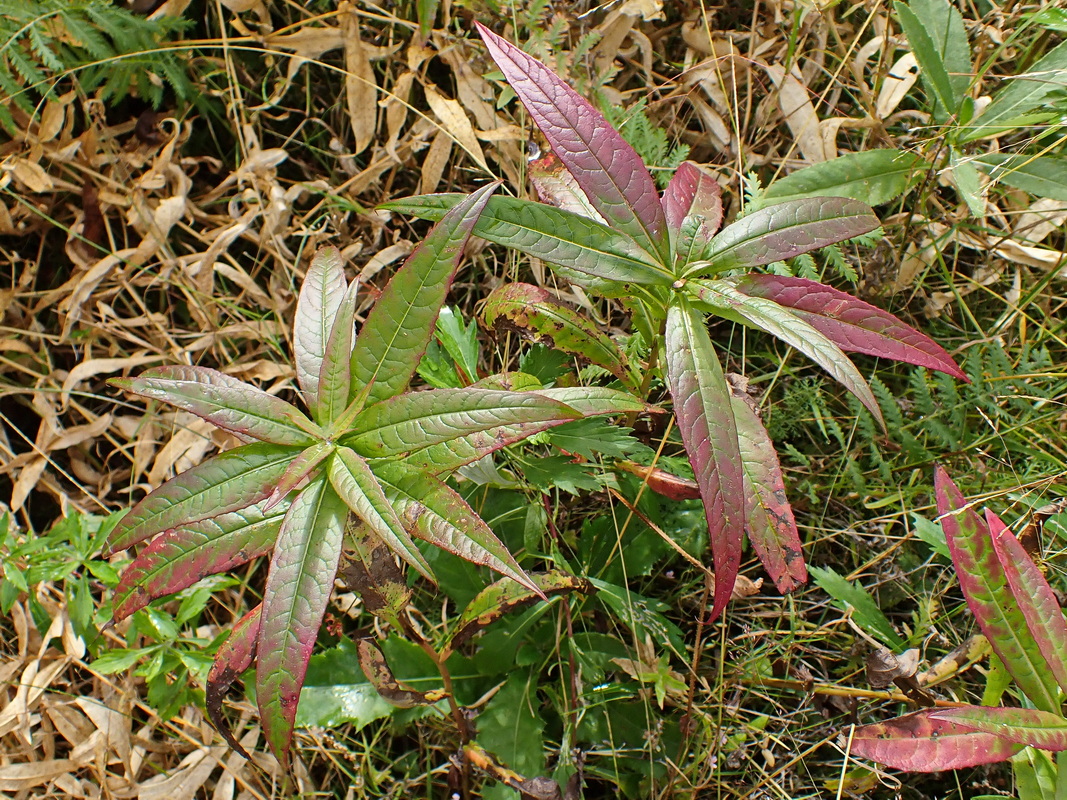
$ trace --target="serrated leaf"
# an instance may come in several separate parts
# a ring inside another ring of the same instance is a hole
[[[841,605],[846,608],[851,607],[854,620],[869,633],[876,636],[897,653],[904,652],[905,645],[872,597],[865,588],[850,581],[830,568],[822,568],[811,566],[809,571],[814,582]]]
[[[964,200],[972,216],[981,217],[985,215],[985,201],[978,170],[973,160],[964,157],[954,149],[951,149],[949,162],[956,188]]]
[[[517,330],[534,341],[578,356],[607,370],[633,389],[633,377],[627,367],[626,358],[618,346],[592,323],[544,289],[525,283],[509,283],[491,292],[484,302],[482,317],[487,325]]]
[[[1033,709],[966,706],[963,707],[939,709],[930,715],[935,719],[952,722],[971,730],[993,734],[1008,741],[1052,751],[1067,751],[1067,720],[1058,714]]]
[[[384,655],[375,643],[367,639],[359,639],[356,644],[359,662],[364,674],[380,695],[394,706],[401,708],[410,708],[415,706],[432,704],[444,698],[446,694],[441,690],[432,690],[428,692],[420,692],[400,685],[388,664]]]
[[[321,476],[297,495],[284,518],[264,591],[262,618],[257,646],[257,698],[264,735],[272,750],[283,764],[287,765],[297,706],[307,666],[331,594],[341,552],[348,507]]]
[[[238,447],[215,456],[169,480],[138,503],[116,526],[108,540],[109,552],[116,553],[165,530],[244,508],[266,498],[272,491],[290,463],[299,453],[299,449],[263,443],[256,443]]]
[[[456,492],[432,476],[404,464],[386,461],[375,464],[375,470],[387,495],[413,535],[476,565],[487,566],[521,585],[537,590],[504,545],[480,517]]]
[[[985,515],[994,552],[1003,570],[1009,591],[1017,601],[1026,623],[1026,628],[1059,686],[1067,693],[1067,623],[1054,593],[1041,571],[1012,532],[995,514],[987,509]]]
[[[773,301],[742,294],[726,281],[708,281],[694,280],[689,283],[695,296],[702,302],[711,305],[720,315],[746,322],[777,337],[813,360],[860,400],[884,430],[885,423],[873,391],[851,361],[832,340],[825,336],[816,328]]]
[[[784,594],[794,590],[806,582],[807,574],[801,541],[792,510],[787,498],[780,464],[772,441],[766,430],[746,399],[732,390],[730,399],[732,412],[737,429],[744,481],[745,519],[750,543],[779,591]]]
[[[359,333],[351,358],[352,396],[370,386],[365,402],[372,404],[398,395],[407,387],[432,337],[436,320],[455,275],[463,250],[480,214],[499,183],[493,183],[474,192],[445,214],[390,280]]]
[[[470,434],[413,452],[403,460],[406,464],[422,468],[436,475],[445,474],[509,445],[516,443],[545,430],[572,421],[574,417],[568,416],[534,422],[510,424]],[[565,404],[568,409],[582,416],[647,412],[654,409],[632,395],[603,387],[556,387],[548,389],[536,389],[537,394]],[[484,379],[481,384],[490,385],[490,379]]]
[[[293,344],[296,376],[313,417],[319,419],[318,391],[319,379],[326,346],[338,309],[345,295],[348,285],[344,275],[343,262],[339,249],[327,245],[317,251],[309,267],[300,291],[293,326]]]
[[[1059,709],[1057,682],[1028,628],[1018,600],[1012,593],[992,540],[988,526],[967,506],[964,498],[942,467],[936,466],[935,471],[935,492],[938,511],[963,593],[975,620],[1008,671],[1022,690],[1040,710],[1055,711]]]
[[[320,421],[324,424],[334,421],[347,406],[352,389],[351,370],[351,360],[354,337],[354,322],[359,281],[352,281],[337,309],[325,348],[318,381],[317,407]]]
[[[709,530],[716,578],[716,585],[711,619],[719,616],[730,598],[740,563],[744,529],[743,475],[736,427],[729,400],[730,391],[705,326],[702,315],[695,311],[684,296],[678,296],[668,309],[665,337],[666,372],[680,434],[700,489]]]
[[[266,442],[285,445],[307,445],[315,440],[307,430],[315,425],[293,406],[281,399],[223,373],[208,368],[178,365],[147,369],[137,378],[110,379],[110,384],[136,395],[162,401],[195,414],[221,428]]]
[[[266,512],[259,506],[253,506],[167,531],[152,542],[126,567],[114,592],[114,620],[123,620],[153,600],[185,589],[205,577],[225,571],[265,554],[274,546],[287,505]]]
[[[1067,87],[1067,42],[1063,42],[1050,51],[1024,73],[1015,76],[1002,88],[979,116],[971,122],[963,137],[965,141],[1002,134],[1016,128],[1020,118],[1032,111],[1043,107],[1049,97]]]
[[[681,164],[663,193],[662,201],[675,252],[681,263],[685,264],[703,257],[722,222],[723,212],[720,186],[713,175],[698,165],[688,161]]]
[[[429,580],[434,580],[432,571],[410,537],[396,510],[386,496],[378,479],[363,459],[348,447],[339,447],[330,462],[328,472],[332,486],[346,504],[369,528],[379,538],[397,554]]]
[[[757,210],[726,227],[715,237],[700,262],[686,270],[685,277],[707,272],[758,266],[784,260],[867,233],[880,226],[869,206],[855,200],[840,198],[812,198],[784,202]]]
[[[647,169],[635,151],[592,105],[543,64],[479,23],[474,22],[491,55],[545,137],[554,152],[568,169],[591,203],[608,223],[628,235],[651,252],[667,258],[666,223],[655,185]]]
[[[654,258],[629,237],[598,222],[571,212],[540,203],[505,197],[493,197],[477,221],[473,234],[489,241],[506,246],[555,265],[562,265],[587,275],[608,281],[660,285],[669,285],[673,278]],[[456,194],[430,194],[392,201],[378,207],[431,220],[439,219],[464,196]]]
[[[898,769],[919,772],[934,772],[1005,761],[1024,747],[990,733],[975,731],[953,722],[935,718],[938,710],[917,712],[880,723],[858,727],[852,735],[850,754],[854,757],[866,758]]]
[[[538,393],[502,392],[469,387],[462,389],[436,389],[401,395],[367,408],[352,422],[353,433],[343,439],[344,443],[366,457],[392,456],[412,452],[478,432],[509,425],[558,419],[564,420],[580,418],[581,414],[564,404]]]
[[[580,456],[590,461],[595,460],[597,454],[611,458],[621,458],[644,446],[632,436],[629,428],[622,427],[602,418],[591,417],[566,423],[551,429],[546,433],[549,444],[570,454]]]
[[[1067,159],[1049,156],[1038,157],[1023,155],[991,154],[983,154],[975,157],[975,162],[985,168],[991,179],[1040,197],[1067,202]]]
[[[225,741],[236,751],[247,759],[252,759],[234,736],[222,710],[222,701],[233,682],[250,667],[255,659],[261,621],[262,605],[257,605],[236,623],[230,635],[217,652],[206,683],[205,692],[205,707],[212,724]]]
[[[538,588],[540,593],[536,593],[509,580],[499,580],[482,590],[467,605],[455,626],[447,647],[451,651],[463,645],[474,635],[512,611],[526,607],[549,597],[577,592],[588,595],[596,591],[590,581],[557,571],[532,574],[528,576]]]
[[[843,350],[862,353],[909,363],[946,373],[967,382],[968,378],[945,351],[931,339],[907,325],[891,314],[848,294],[808,279],[764,274],[751,274],[743,277],[733,284],[737,290],[747,295],[767,299],[790,309]]]
[[[918,155],[893,148],[865,150],[846,154],[830,160],[805,167],[777,180],[766,188],[762,196],[766,201],[776,203],[816,197],[838,197],[851,198],[872,206],[888,202],[904,193],[915,180],[932,166]]]
[[[921,71],[921,76],[935,110],[936,119],[943,119],[956,113],[959,104],[947,70],[939,49],[932,39],[924,22],[905,4],[897,0],[893,3],[900,23],[915,56]]]

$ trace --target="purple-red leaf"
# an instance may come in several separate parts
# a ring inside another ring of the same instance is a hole
[[[846,293],[807,279],[765,274],[748,274],[735,284],[739,292],[773,301],[787,307],[844,350],[896,360],[943,372],[964,381],[970,381],[951,357],[931,339],[907,325],[893,315]]]
[[[799,534],[791,507],[786,496],[781,467],[772,441],[763,425],[750,405],[747,396],[734,391],[731,395],[731,406],[738,433],[739,446],[744,473],[744,492],[747,528],[750,542],[779,591],[785,594],[804,584],[808,578]]]
[[[1067,720],[1060,715],[1034,709],[966,706],[957,708],[940,709],[930,715],[936,719],[953,722],[968,729],[993,734],[1012,742],[1052,751],[1067,751]]]
[[[331,593],[340,558],[348,508],[323,478],[317,478],[297,495],[283,521],[264,592],[262,619],[257,647],[257,697],[264,734],[271,748],[282,763],[287,765],[297,707],[308,664]]]
[[[108,542],[110,553],[118,552],[162,531],[247,507],[269,496],[290,463],[299,453],[299,449],[261,443],[255,443],[238,447],[215,456],[169,480],[136,504],[111,533]]]
[[[442,482],[428,474],[402,463],[384,461],[376,465],[376,475],[381,481],[387,495],[413,534],[419,538],[474,564],[487,566],[518,583],[536,592],[540,591],[516,562],[506,547],[461,496]]]
[[[813,198],[784,202],[755,211],[724,228],[713,240],[707,251],[701,255],[701,261],[685,272],[686,277],[710,271],[718,272],[741,267],[754,267],[788,259],[874,230],[880,225],[871,208],[862,202],[841,198]]]
[[[265,509],[269,510],[284,499],[289,493],[305,480],[318,465],[334,452],[336,445],[329,441],[319,441],[304,450],[292,460],[264,505]]]
[[[1020,751],[1023,746],[991,733],[976,731],[954,722],[935,717],[941,710],[916,712],[880,723],[862,726],[855,730],[851,742],[851,755],[872,760],[898,769],[919,772],[936,772],[1004,761]]]
[[[285,445],[308,445],[314,440],[308,429],[313,430],[317,427],[296,408],[283,400],[228,375],[209,368],[181,365],[150,368],[135,378],[111,379],[111,384],[133,394],[162,401],[195,414],[221,428],[262,441]]]
[[[629,235],[651,252],[666,258],[666,221],[655,185],[647,169],[635,151],[593,106],[546,66],[476,21],[476,26],[493,58],[560,160],[567,168],[592,204],[609,225]]]
[[[361,329],[351,356],[352,398],[369,387],[366,403],[371,404],[399,395],[408,385],[433,335],[436,320],[454,278],[462,253],[477,219],[499,183],[493,183],[476,191],[452,208],[430,232],[391,279]]]
[[[1042,710],[1054,712],[1060,708],[1058,684],[1028,626],[1026,617],[1020,607],[1020,602],[1033,603],[1032,598],[1018,598],[1012,592],[988,527],[966,503],[965,499],[943,468],[938,465],[935,469],[935,492],[940,520],[966,601],[977,623],[1009,673],[1035,706]]]
[[[684,296],[678,296],[668,310],[665,338],[667,376],[680,434],[700,489],[709,528],[715,570],[716,586],[711,619],[717,618],[730,598],[740,563],[744,529],[744,502],[743,475],[737,430],[730,403],[730,391],[700,313],[693,310]]]
[[[313,417],[320,422],[318,391],[320,373],[327,343],[337,312],[345,295],[348,285],[344,275],[342,256],[336,247],[328,246],[318,250],[309,266],[299,296],[293,324],[293,345],[297,379]]]
[[[113,604],[115,620],[122,620],[157,598],[181,591],[207,576],[223,572],[269,552],[276,540],[287,505],[267,513],[258,505],[169,530],[150,543],[123,572],[115,593]]]
[[[649,489],[656,493],[673,500],[683,500],[700,498],[700,489],[696,482],[673,474],[665,470],[646,466],[627,461],[616,462],[616,467],[631,473],[643,479]]]
[[[258,605],[237,622],[227,640],[220,646],[209,674],[205,690],[205,706],[211,722],[223,739],[236,751],[247,759],[251,757],[233,735],[222,711],[222,701],[233,682],[252,665],[255,658],[261,618],[262,605]]]
[[[1011,530],[988,508],[984,514],[990,531],[993,549],[1003,569],[1010,593],[1016,598],[1030,634],[1059,686],[1067,693],[1067,623],[1054,593],[1044,576]]]
[[[697,259],[704,253],[721,224],[723,213],[720,186],[712,174],[693,162],[681,163],[663,194],[662,201],[667,222],[671,235],[675,240],[675,251],[683,264]]]

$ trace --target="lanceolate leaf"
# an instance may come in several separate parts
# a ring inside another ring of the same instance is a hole
[[[804,584],[808,580],[799,533],[785,490],[781,469],[772,440],[746,399],[731,392],[731,407],[737,428],[744,480],[745,516],[750,542],[780,593],[787,593]]]
[[[462,389],[438,389],[405,394],[370,407],[357,417],[353,424],[354,434],[342,440],[363,455],[370,457],[392,456],[410,452],[476,432],[511,424],[559,419],[578,419],[581,414],[561,403],[537,393],[502,392],[469,388]]]
[[[413,452],[404,460],[407,464],[425,469],[434,474],[445,474],[504,447],[522,440],[534,434],[573,420],[570,414],[573,410],[584,416],[607,414],[639,413],[654,410],[634,396],[615,390],[599,387],[558,387],[549,389],[537,389],[535,393],[567,405],[567,416],[533,422],[506,425],[474,433]],[[490,378],[480,382],[488,385]]]
[[[447,650],[453,650],[468,641],[474,634],[490,625],[508,613],[531,605],[548,597],[576,592],[591,595],[595,590],[590,581],[555,571],[528,576],[540,591],[536,593],[509,580],[500,580],[482,590],[464,609],[447,646]]]
[[[260,506],[252,506],[244,509],[197,522],[168,531],[151,542],[124,571],[116,589],[113,603],[115,620],[122,620],[157,598],[183,590],[206,576],[223,572],[269,552],[274,545],[287,506],[276,507],[272,512],[264,512]]]
[[[749,274],[738,280],[734,285],[737,290],[747,295],[766,299],[789,308],[843,350],[862,353],[909,363],[943,372],[964,381],[970,381],[947,353],[931,339],[907,325],[891,314],[846,293],[807,279],[765,274]]]
[[[319,376],[317,404],[320,422],[326,424],[336,419],[347,406],[351,390],[351,358],[354,334],[354,321],[356,306],[358,282],[353,280],[338,308],[326,345]]]
[[[351,356],[352,396],[371,385],[366,402],[370,404],[398,395],[406,388],[433,335],[434,325],[454,277],[462,252],[477,219],[489,198],[500,184],[494,183],[478,190],[460,202],[444,216],[391,279],[363,325]]]
[[[1067,721],[1061,715],[1033,709],[968,706],[956,708],[940,709],[930,715],[936,719],[953,722],[968,729],[993,734],[1012,742],[1053,751],[1067,751]]]
[[[632,383],[632,377],[627,367],[625,357],[619,347],[590,321],[540,287],[522,283],[509,283],[495,290],[486,298],[482,314],[487,325],[515,329],[537,342],[578,356],[609,371],[625,383]]]
[[[314,440],[308,429],[314,430],[316,426],[295,407],[281,399],[223,373],[207,368],[180,365],[147,369],[137,378],[111,379],[111,384],[128,392],[167,403],[195,414],[221,428],[267,442],[286,445],[308,445]]]
[[[398,628],[401,626],[400,615],[409,602],[412,592],[408,586],[403,572],[397,564],[393,551],[362,521],[352,517],[347,525],[345,544],[345,565],[342,570],[342,580],[348,589],[359,594],[366,610]]]
[[[951,721],[934,717],[941,711],[920,711],[880,723],[858,727],[852,737],[850,754],[854,757],[866,758],[898,769],[920,772],[935,772],[1005,761],[1024,746],[990,733],[978,732]]]
[[[680,165],[663,194],[662,201],[669,229],[675,241],[675,251],[683,264],[696,259],[705,252],[722,221],[723,212],[720,187],[713,175],[694,163],[686,161]]]
[[[665,338],[667,376],[679,430],[700,490],[709,527],[716,581],[712,618],[719,616],[730,598],[740,562],[744,528],[743,476],[736,424],[730,406],[730,391],[700,313],[693,310],[684,296],[677,296],[668,310]]]
[[[306,449],[293,459],[277,484],[264,506],[269,510],[310,475],[313,470],[335,451],[336,445],[329,441],[320,441]]]
[[[205,692],[205,706],[212,724],[227,743],[235,750],[247,759],[252,758],[234,737],[222,711],[222,701],[233,682],[252,665],[256,654],[256,648],[260,630],[262,605],[258,605],[236,623],[230,635],[218,650],[207,680]]]
[[[1003,569],[1010,592],[1017,600],[1029,633],[1060,687],[1067,693],[1067,623],[1053,591],[1042,573],[1015,536],[993,512],[986,510],[985,514],[993,549]]]
[[[330,596],[340,557],[348,508],[323,478],[317,478],[296,497],[284,519],[265,588],[261,627],[258,642],[257,697],[264,734],[272,749],[283,763],[287,764],[297,705],[307,666]]]
[[[504,545],[484,522],[457,493],[443,483],[422,471],[397,462],[380,462],[374,467],[386,493],[407,525],[414,535],[472,563],[487,566],[518,583],[538,591]]]
[[[699,300],[714,306],[722,316],[738,318],[775,336],[803,353],[817,363],[859,399],[884,429],[885,424],[878,404],[869,385],[850,360],[833,342],[814,327],[774,302],[741,294],[725,281],[696,281],[689,282]]]
[[[930,99],[935,106],[935,117],[940,120],[956,113],[958,105],[952,83],[940,51],[928,32],[927,23],[922,20],[905,4],[897,0],[894,4],[902,28],[920,66],[922,79],[930,95]]]
[[[1033,703],[1041,710],[1053,712],[1059,710],[1058,685],[1039,648],[1029,631],[1017,598],[1012,594],[986,524],[967,506],[964,498],[943,468],[938,465],[935,469],[935,491],[940,519],[965,598],[980,628],[1008,671]]]
[[[336,247],[323,247],[316,254],[308,268],[298,300],[293,327],[293,346],[297,379],[313,416],[318,420],[318,383],[327,341],[338,309],[344,297],[347,287],[341,255]]]
[[[687,276],[713,271],[718,272],[734,268],[759,266],[794,257],[874,230],[879,224],[870,207],[858,201],[841,198],[819,198],[784,202],[755,211],[723,229],[713,240],[702,261],[686,271]]]
[[[390,667],[383,653],[372,640],[362,639],[357,642],[357,655],[364,674],[377,692],[391,704],[400,708],[410,708],[415,706],[432,704],[445,697],[443,690],[432,690],[428,692],[420,692],[400,685]]]
[[[1049,52],[1024,73],[1010,79],[978,117],[971,122],[964,134],[964,140],[1000,134],[1018,125],[1022,116],[1043,106],[1049,96],[1067,87],[1067,42],[1063,42]],[[1053,111],[1052,106],[1040,109]]]
[[[769,204],[814,197],[847,197],[875,206],[890,201],[906,191],[911,184],[919,179],[931,165],[916,154],[894,148],[890,149],[874,149],[851,153],[798,170],[772,183],[763,194]]]
[[[352,511],[367,525],[370,530],[396,553],[428,579],[433,580],[432,571],[412,541],[396,510],[386,497],[377,478],[365,461],[349,448],[341,447],[330,461],[329,476],[333,487]]]
[[[159,532],[246,507],[267,497],[283,475],[288,464],[299,453],[298,449],[258,443],[238,447],[213,457],[169,480],[142,500],[120,521],[109,538],[109,551],[113,553],[127,548]]]
[[[595,108],[546,66],[476,21],[476,26],[493,58],[556,154],[571,173],[592,204],[606,221],[662,257],[666,257],[666,222],[655,185],[647,169],[635,151]]]
[[[656,261],[631,238],[591,219],[544,204],[507,197],[493,197],[477,221],[473,234],[491,242],[507,246],[553,264],[558,264],[598,278],[622,282],[668,285],[673,278]],[[401,199],[382,204],[382,208],[436,221],[465,196],[457,194],[432,194]]]

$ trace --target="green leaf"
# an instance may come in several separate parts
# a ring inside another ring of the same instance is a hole
[[[324,424],[334,421],[347,406],[352,387],[351,374],[351,358],[354,335],[354,323],[358,286],[358,282],[353,280],[336,311],[332,326],[325,347],[318,382],[318,393],[316,403],[319,421]]]
[[[853,609],[852,618],[865,630],[883,642],[898,654],[905,650],[905,644],[896,633],[888,620],[865,588],[847,580],[832,569],[809,566],[809,571],[814,582],[843,607]]]
[[[414,535],[473,564],[487,566],[521,585],[539,591],[515,560],[505,546],[471,507],[453,490],[437,479],[405,464],[383,461],[375,464],[375,471],[386,493]]]
[[[437,389],[401,395],[367,408],[353,422],[353,433],[343,439],[344,443],[367,457],[383,457],[413,452],[474,433],[504,426],[547,421],[575,419],[582,415],[564,404],[538,393],[502,392],[469,387],[464,389]]]
[[[701,493],[708,525],[716,577],[716,585],[711,619],[721,614],[731,596],[740,563],[744,531],[744,509],[743,474],[736,427],[729,400],[730,391],[701,314],[692,308],[684,295],[677,295],[668,310],[665,337],[666,372],[679,431]]]
[[[238,447],[215,456],[169,480],[138,503],[119,523],[109,536],[109,551],[114,553],[127,548],[159,532],[243,508],[264,499],[273,491],[289,464],[300,453],[299,449],[262,443],[255,443]]]
[[[577,496],[585,492],[596,491],[602,489],[602,483],[584,465],[577,463],[570,456],[553,455],[539,458],[526,456],[523,461],[522,477],[531,485],[545,492],[558,489]]]
[[[691,265],[685,272],[686,277],[713,271],[717,272],[744,267],[754,267],[784,260],[867,233],[880,226],[870,207],[854,199],[818,197],[779,203],[753,212],[727,226],[713,239],[702,260]]]
[[[338,646],[313,656],[309,665],[306,684],[302,687],[296,721],[297,726],[307,728],[332,728],[347,724],[357,731],[374,721],[394,714],[397,709],[380,696],[366,679],[359,666],[355,644],[345,638]]]
[[[595,460],[597,453],[614,458],[622,458],[644,446],[630,434],[630,429],[618,426],[602,418],[587,418],[563,424],[548,431],[547,438],[552,445],[572,454],[576,454],[590,461]]]
[[[909,8],[922,23],[944,65],[952,90],[952,96],[957,109],[974,77],[970,50],[964,20],[961,14],[949,0],[909,0]]]
[[[343,263],[340,252],[336,247],[329,246],[318,249],[309,267],[299,295],[293,326],[293,345],[297,379],[313,417],[319,420],[319,379],[328,339],[337,313],[348,287],[344,274]]]
[[[1067,159],[1049,156],[1038,157],[1022,155],[985,154],[976,157],[974,162],[984,167],[992,180],[1022,190],[1038,197],[1044,197],[1067,203]]]
[[[92,665],[93,671],[103,675],[108,675],[128,671],[144,657],[150,653],[157,650],[158,646],[130,649],[121,648],[109,651],[99,658],[93,660]]]
[[[899,0],[895,0],[894,4],[900,23],[919,65],[923,82],[934,105],[936,118],[943,120],[957,112],[959,103],[939,48],[931,38],[925,23],[906,5]]]
[[[378,479],[364,460],[352,450],[346,447],[339,447],[329,464],[329,478],[334,489],[354,513],[384,542],[397,554],[429,580],[433,580],[432,571],[410,537],[396,510],[387,498]]]
[[[433,335],[434,325],[457,270],[463,250],[474,226],[490,196],[500,184],[493,183],[476,191],[460,202],[442,218],[391,279],[369,315],[358,336],[351,358],[353,396],[370,386],[366,402],[372,404],[398,395],[407,387]]]
[[[972,121],[964,133],[964,141],[990,136],[1000,135],[1028,124],[1023,117],[1036,109],[1051,110],[1044,106],[1049,98],[1067,87],[1067,42],[1063,42],[1054,48],[1025,72],[1012,78],[994,97],[989,104],[976,119]]]
[[[544,744],[542,739],[543,721],[539,712],[540,704],[537,698],[537,686],[534,677],[525,671],[515,671],[479,714],[477,721],[478,733],[477,740],[484,748],[498,757],[506,766],[524,776],[534,776],[543,775],[545,770]]]
[[[918,155],[895,149],[875,149],[846,154],[831,160],[805,167],[775,181],[763,193],[761,205],[815,197],[840,197],[851,198],[872,206],[888,202],[904,193],[931,165]]]
[[[712,281],[694,280],[689,283],[696,298],[712,307],[718,315],[748,323],[777,337],[813,360],[860,400],[885,430],[885,423],[873,391],[848,357],[836,344],[809,323],[773,301],[743,294],[726,281]]]
[[[310,432],[317,427],[296,408],[283,400],[223,373],[208,368],[178,365],[147,369],[137,378],[110,379],[110,384],[136,395],[162,401],[195,414],[225,430],[275,444],[305,446],[315,441]]]
[[[474,235],[494,243],[503,245],[553,264],[558,264],[589,276],[610,281],[657,285],[669,285],[673,279],[656,260],[629,237],[589,218],[545,204],[505,197],[493,197],[474,227]],[[433,194],[413,197],[382,204],[381,208],[410,214],[432,220],[440,219],[463,195]]]
[[[972,216],[981,217],[985,215],[985,201],[978,170],[973,160],[964,157],[953,148],[950,153],[950,166],[957,189],[964,200]]]
[[[486,324],[501,329],[516,329],[535,342],[570,353],[606,369],[632,388],[636,388],[634,377],[628,367],[625,356],[616,344],[591,322],[547,291],[536,286],[522,283],[509,283],[491,292],[484,302],[482,317]]]
[[[477,323],[466,324],[461,317],[452,307],[447,306],[442,309],[437,321],[436,330],[436,338],[467,377],[463,385],[468,385],[478,379],[479,343]]]
[[[257,697],[264,734],[271,748],[283,764],[288,764],[291,740],[301,688],[308,663],[331,593],[341,553],[348,508],[323,477],[310,483],[294,500],[283,522],[264,592],[261,628],[258,641]]]

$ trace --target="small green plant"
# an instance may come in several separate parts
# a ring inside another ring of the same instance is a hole
[[[225,687],[255,662],[257,699],[268,744],[285,763],[288,758],[301,687],[344,551],[363,569],[358,591],[387,608],[397,602],[396,581],[380,587],[382,553],[393,553],[431,581],[434,575],[413,536],[477,564],[489,566],[542,597],[542,590],[462,497],[442,481],[451,471],[533,434],[588,415],[638,412],[645,405],[625,393],[597,387],[520,392],[496,388],[502,381],[490,378],[468,387],[405,391],[425,352],[472,227],[497,186],[480,189],[449,212],[389,282],[356,338],[354,328],[358,284],[347,282],[338,250],[320,249],[308,270],[296,309],[293,340],[296,375],[309,415],[279,398],[214,370],[189,366],[160,367],[112,384],[131,393],[169,403],[198,415],[247,442],[178,475],[144,498],[120,521],[108,540],[113,553],[156,536],[125,570],[114,594],[114,620],[122,620],[157,598],[185,589],[204,577],[272,553],[262,602],[240,621],[217,655],[207,686],[209,712],[230,744],[239,747],[222,722],[221,701]]]
[[[1067,764],[1053,764],[1043,751],[1067,752],[1067,720],[1062,713],[1062,698],[1067,689],[1067,623],[1054,594],[1045,577],[1013,533],[993,512],[986,510],[983,520],[972,508],[942,467],[935,469],[935,492],[941,524],[966,603],[1003,667],[1033,706],[1019,708],[964,705],[928,709],[855,729],[849,743],[851,754],[907,771],[932,772],[1012,760],[1019,788],[1047,783],[1061,788],[1054,793],[1022,793],[1020,797],[1061,797]],[[1021,751],[1028,747],[1037,748],[1031,757]]]
[[[705,324],[707,314],[767,331],[814,360],[853,393],[884,428],[877,399],[844,350],[909,362],[967,379],[941,347],[885,311],[810,279],[751,272],[878,229],[873,212],[862,202],[841,198],[800,198],[761,208],[718,231],[724,214],[718,184],[710,173],[693,162],[682,163],[661,196],[643,161],[601,114],[542,63],[479,24],[478,29],[495,61],[564,167],[537,185],[551,205],[495,196],[475,225],[474,234],[547,261],[565,278],[593,292],[620,299],[631,310],[636,331],[653,347],[647,365],[635,374],[620,349],[569,310],[543,297],[535,287],[504,289],[487,303],[487,313],[514,326],[526,327],[614,373],[622,381],[647,393],[654,376],[661,374],[669,388],[678,427],[704,503],[716,575],[712,617],[721,612],[730,598],[740,562],[745,531],[779,590],[789,592],[807,579],[801,545],[774,448],[746,393],[727,379]],[[429,195],[387,203],[387,207],[437,220],[462,200],[460,195]]]

